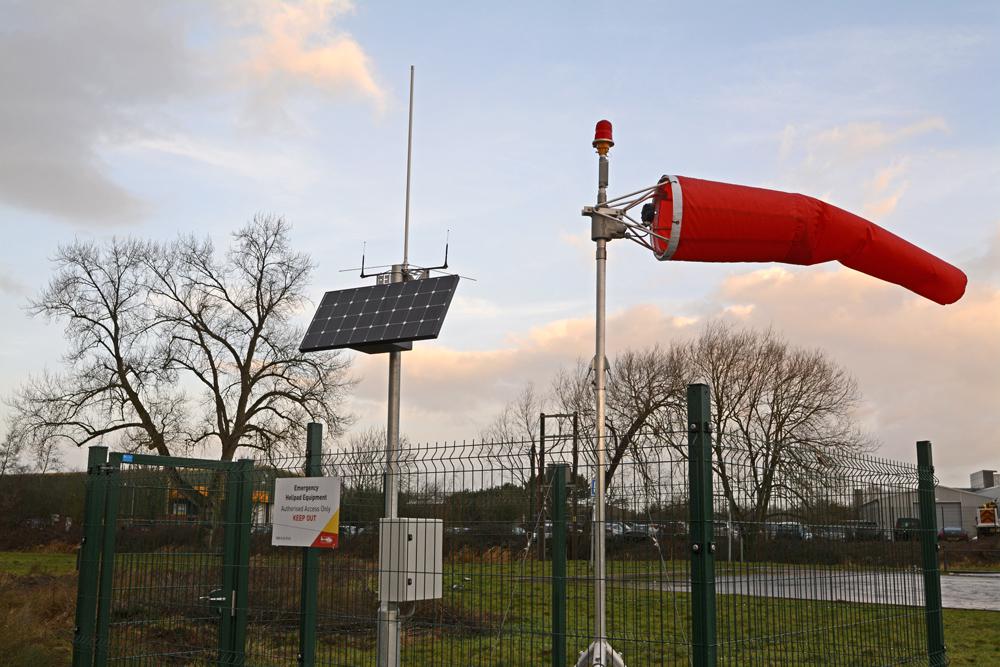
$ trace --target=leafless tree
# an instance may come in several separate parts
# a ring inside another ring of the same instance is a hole
[[[40,473],[53,472],[62,469],[64,461],[56,440],[41,433],[34,433],[43,437],[27,437],[26,429],[22,428],[19,417],[16,413],[8,417],[6,432],[0,442],[0,477],[6,474],[17,474],[29,472]]]
[[[385,427],[370,426],[372,427],[347,434],[345,442],[334,450],[334,471],[345,480],[345,484],[357,490],[374,491],[382,488],[383,475],[386,471],[386,450],[387,436]],[[400,434],[398,459],[401,470],[405,473],[407,466],[414,458],[414,452],[411,444],[406,436]],[[409,475],[403,474],[400,488],[404,487]]]
[[[8,429],[4,436],[0,441],[0,478],[6,475],[17,474],[24,472],[25,468],[21,460],[23,448],[23,440],[17,436],[16,432],[12,429]]]
[[[610,361],[606,397],[607,461],[606,482],[609,486],[627,453],[641,464],[649,447],[664,441],[667,432],[674,425],[671,416],[683,407],[686,370],[684,352],[678,345],[665,348],[654,346],[644,350],[627,350]],[[567,412],[577,411],[581,416],[582,440],[589,444],[590,456],[595,459],[594,401],[591,368],[579,361],[574,368],[562,371],[555,379],[553,389],[562,409]]]
[[[687,431],[684,387],[691,382],[706,382],[711,388],[716,474],[735,519],[762,523],[767,517],[774,499],[808,496],[807,490],[827,483],[835,457],[866,450],[871,444],[854,422],[853,414],[860,398],[854,378],[821,351],[796,348],[771,331],[740,329],[720,323],[710,323],[694,341],[627,351],[610,360],[607,391],[608,468],[605,476],[609,487],[627,457],[629,473],[648,479],[653,471],[651,459],[664,447],[673,447],[681,457],[686,456]],[[592,370],[581,362],[559,374],[553,382],[554,395],[564,411],[578,411],[581,416],[581,434],[593,462],[595,450]]]
[[[789,497],[827,477],[835,457],[866,450],[871,444],[854,422],[853,413],[861,397],[853,377],[819,350],[796,348],[770,330],[763,332],[711,323],[687,349],[694,380],[706,382],[711,387],[714,455],[717,477],[735,519],[762,523],[768,516],[773,500],[779,496]]]
[[[30,312],[64,324],[68,346],[62,371],[34,376],[11,400],[23,438],[78,445],[112,441],[131,450],[149,449],[161,455],[182,454],[197,446],[216,448],[220,460],[232,460],[240,447],[272,452],[291,446],[308,420],[321,420],[336,434],[345,422],[338,409],[348,382],[345,361],[338,353],[302,354],[296,349],[302,333],[291,321],[304,307],[304,292],[313,266],[307,255],[291,249],[288,223],[273,216],[258,216],[235,234],[229,250],[220,257],[210,241],[187,237],[165,245],[127,238],[101,243],[77,241],[59,248],[55,257],[56,272],[47,288],[30,304]]]
[[[497,464],[510,472],[517,483],[524,484],[535,477],[539,462],[539,421],[543,406],[543,397],[539,395],[532,383],[525,384],[516,397],[504,405],[491,423],[482,431],[480,438],[484,443],[489,444],[498,459]],[[527,478],[524,472],[524,466],[519,463],[527,455],[529,468]]]

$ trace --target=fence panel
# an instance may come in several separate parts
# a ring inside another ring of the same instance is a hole
[[[722,433],[715,450],[715,514],[719,564],[716,575],[718,615],[718,663],[725,665],[768,664],[866,665],[927,664],[924,598],[919,530],[897,529],[897,520],[916,518],[917,466],[872,457],[843,455],[831,450],[747,441],[745,433]]]
[[[598,529],[607,541],[607,639],[630,667],[702,664],[739,665],[860,665],[928,664],[928,613],[925,608],[924,577],[938,575],[922,561],[923,532],[904,520],[920,516],[917,466],[865,456],[846,456],[804,447],[741,441],[745,434],[699,432],[686,428],[633,434],[627,448],[610,439],[606,524]],[[348,667],[375,665],[378,597],[378,520],[383,510],[384,455],[377,442],[369,449],[330,447],[317,461],[296,457],[223,465],[208,469],[121,462],[121,470],[104,481],[115,486],[112,539],[100,532],[100,543],[110,544],[114,563],[91,555],[83,565],[112,572],[108,610],[90,621],[99,636],[105,621],[107,665],[295,665],[310,658],[301,645],[304,619],[315,617],[314,665]],[[399,516],[444,521],[442,598],[401,604],[403,665],[409,667],[573,665],[594,638],[591,483],[595,476],[593,441],[554,438],[546,444],[545,470],[559,469],[560,477],[543,473],[532,442],[427,444],[402,449]],[[303,554],[303,549],[270,546],[275,479],[306,474],[339,475],[342,482],[339,549]],[[692,544],[704,544],[707,533],[715,562],[713,573],[692,568]],[[693,612],[693,594],[714,585],[716,613],[707,619]],[[316,569],[315,612],[303,602],[303,570]],[[695,519],[692,494],[709,490]],[[94,600],[98,591],[81,588],[86,599]]]
[[[98,631],[94,665],[198,665],[241,664],[242,633],[234,591],[240,591],[239,544],[240,506],[233,492],[239,489],[243,476],[239,465],[207,461],[207,469],[194,460],[111,454],[105,503],[98,516],[103,516]],[[167,465],[155,463],[162,459]]]

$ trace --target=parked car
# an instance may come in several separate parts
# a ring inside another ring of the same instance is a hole
[[[553,524],[551,520],[546,520],[540,530],[541,535],[546,539],[551,539],[553,534]]]
[[[845,522],[844,526],[846,533],[846,539],[853,541],[875,541],[884,539],[884,534],[874,521],[864,520],[854,520]]]
[[[835,525],[814,525],[809,528],[816,539],[835,541],[845,541],[848,537],[848,530],[845,526]]]
[[[623,537],[626,531],[630,527],[625,522],[607,522],[605,525],[605,532],[608,537]]]
[[[920,522],[919,518],[909,517],[901,517],[896,519],[893,532],[893,541],[908,541],[918,538],[920,526]]]
[[[680,537],[688,535],[688,526],[687,522],[681,521],[669,521],[659,526],[659,533],[665,537]]]
[[[716,538],[724,538],[731,537],[735,539],[739,538],[740,534],[739,530],[734,523],[723,521],[713,521],[713,533]]]
[[[648,539],[655,536],[657,531],[656,527],[650,524],[640,523],[634,523],[626,528],[623,534],[624,539],[638,541]]]
[[[968,533],[960,527],[945,527],[939,532],[938,536],[940,540],[949,541],[968,541],[969,537]]]
[[[766,524],[767,533],[769,538],[774,539],[782,539],[805,540],[812,539],[813,535],[805,526],[798,522],[788,521],[784,522],[776,522]]]
[[[339,526],[339,533],[341,537],[349,537],[361,534],[366,532],[366,527],[362,525],[345,523]]]

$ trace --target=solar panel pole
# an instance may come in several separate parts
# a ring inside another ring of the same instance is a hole
[[[401,394],[401,351],[389,351],[389,357],[387,429],[386,456],[387,473],[386,482],[384,514],[385,518],[394,519],[398,517],[399,471],[400,398]],[[392,265],[391,282],[398,283],[403,281],[403,265]]]
[[[384,518],[389,519],[398,519],[399,469],[399,430],[401,379],[401,351],[390,351],[389,356],[388,399],[386,442],[386,470],[384,498]],[[400,635],[399,603],[390,601],[381,601],[379,606],[378,643],[377,667],[399,667],[401,646]],[[392,265],[390,282],[395,283],[403,281],[403,265]]]
[[[594,569],[594,639],[587,651],[580,655],[576,667],[613,665],[617,667],[624,667],[624,660],[607,642],[606,611],[606,519],[605,513],[606,417],[606,283],[607,243],[614,238],[624,238],[624,228],[618,223],[600,215],[592,216],[591,236],[596,245],[595,355],[594,363],[595,383],[596,474],[592,532],[592,546]],[[599,156],[597,208],[606,207],[609,166],[608,152],[613,145],[610,122],[601,120],[597,125],[593,145]]]

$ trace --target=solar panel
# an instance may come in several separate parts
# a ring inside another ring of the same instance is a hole
[[[406,342],[436,338],[439,333],[459,280],[458,275],[431,278],[332,291],[325,294],[299,348],[303,352],[348,348],[369,352],[375,352],[409,348]]]

